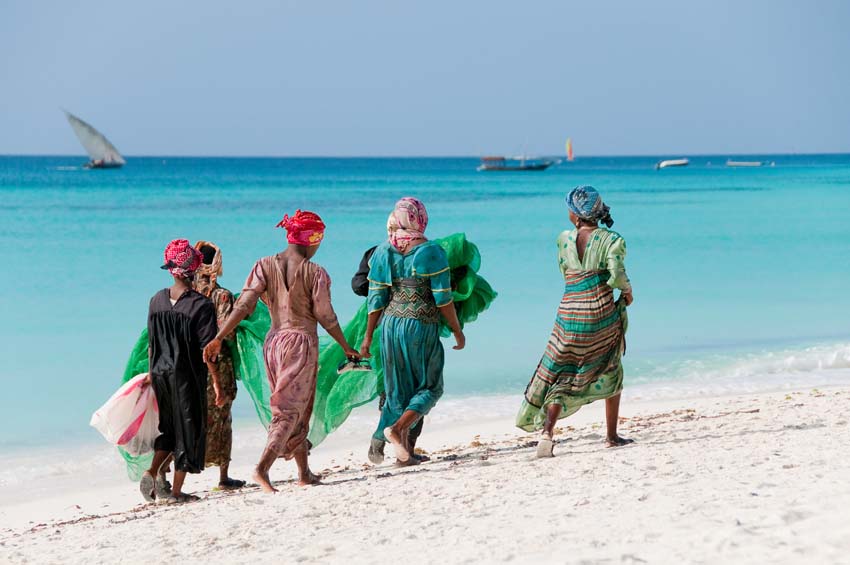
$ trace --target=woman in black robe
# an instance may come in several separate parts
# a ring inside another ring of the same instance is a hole
[[[150,468],[142,477],[140,487],[143,497],[150,502],[157,497],[169,503],[197,500],[196,496],[183,493],[182,488],[186,473],[200,473],[205,465],[208,371],[212,376],[217,406],[223,405],[225,400],[221,392],[214,364],[203,362],[202,350],[215,336],[218,331],[215,308],[210,300],[192,288],[192,277],[202,262],[202,254],[190,246],[188,240],[173,240],[166,249],[164,269],[168,269],[174,279],[174,285],[160,291],[150,300],[148,322],[150,366],[148,379],[154,389],[159,410],[159,435],[155,441],[155,454]],[[161,466],[172,457],[175,465],[173,486],[170,491],[163,485],[157,485],[154,477],[158,476]]]

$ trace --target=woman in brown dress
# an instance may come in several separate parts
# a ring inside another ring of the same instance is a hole
[[[219,488],[226,490],[238,489],[245,485],[244,481],[230,478],[228,474],[232,447],[232,406],[237,393],[237,388],[232,356],[229,346],[221,349],[216,365],[222,394],[226,400],[221,408],[214,403],[215,393],[210,379],[207,390],[207,429],[205,467],[218,466],[220,475]],[[232,312],[234,301],[232,293],[219,285],[217,280],[223,273],[221,249],[213,243],[206,241],[198,241],[194,247],[203,254],[203,262],[197,271],[193,280],[193,288],[211,300],[215,308],[218,327],[222,325]],[[235,342],[235,333],[231,332],[224,336],[224,341]]]

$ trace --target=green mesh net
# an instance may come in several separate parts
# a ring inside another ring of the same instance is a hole
[[[372,401],[383,392],[383,373],[381,365],[380,339],[373,340],[371,361],[372,371],[351,371],[338,375],[337,368],[346,359],[343,349],[330,338],[320,340],[319,366],[316,393],[310,427],[309,440],[315,447],[343,424],[353,409]],[[271,420],[270,391],[263,356],[263,344],[270,327],[270,317],[267,307],[259,301],[256,310],[237,327],[235,345],[230,343],[236,376],[251,398],[260,421],[266,428]],[[478,272],[481,260],[477,246],[467,240],[465,234],[458,233],[435,241],[446,251],[451,272],[454,303],[462,326],[473,321],[495,300],[497,294]],[[125,370],[122,383],[141,373],[148,372],[148,336],[146,328],[136,343]],[[349,323],[343,327],[343,333],[350,344],[357,349],[365,334],[368,313],[365,301]],[[128,475],[133,480],[139,480],[150,465],[152,454],[133,456],[118,448],[127,464]],[[440,333],[445,337],[452,333],[444,323]]]

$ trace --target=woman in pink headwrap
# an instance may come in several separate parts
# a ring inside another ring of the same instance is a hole
[[[413,455],[408,432],[432,408],[443,393],[444,350],[439,338],[441,316],[446,320],[456,340],[455,350],[463,349],[465,341],[453,302],[450,269],[445,251],[437,244],[427,240],[424,233],[428,222],[428,215],[421,201],[407,196],[397,203],[388,220],[388,241],[377,247],[369,262],[368,322],[361,350],[361,355],[368,358],[374,331],[381,318],[380,339],[386,398],[378,428],[372,438],[376,440],[389,441],[394,445],[398,462],[403,465],[416,465],[419,461]]]
[[[161,267],[172,273],[174,284],[154,295],[150,302],[148,321],[149,376],[146,382],[152,384],[156,396],[159,413],[159,435],[155,441],[155,452],[150,469],[143,474],[139,488],[145,500],[152,502],[155,497],[169,503],[197,500],[196,496],[183,493],[182,488],[186,473],[200,473],[205,467],[207,396],[208,373],[212,376],[215,404],[220,407],[226,402],[220,386],[215,364],[208,362],[204,365],[202,350],[215,337],[217,329],[215,308],[210,300],[192,288],[192,278],[202,263],[202,255],[184,239],[177,239],[168,244],[164,254],[165,264]],[[164,478],[163,469],[172,457],[175,462],[174,486],[170,489]]]
[[[298,211],[292,216],[285,216],[278,226],[286,229],[288,246],[283,252],[260,259],[254,266],[232,311],[204,352],[206,361],[214,361],[220,353],[222,339],[233,331],[239,323],[253,312],[259,299],[268,305],[272,323],[264,345],[264,356],[271,392],[272,420],[269,427],[267,444],[254,473],[254,478],[266,492],[276,492],[269,476],[270,467],[278,457],[295,458],[298,468],[300,485],[317,484],[321,478],[311,472],[308,465],[308,428],[314,400],[318,362],[318,323],[343,347],[348,357],[359,358],[359,354],[345,341],[331,302],[329,276],[324,269],[310,260],[318,250],[324,235],[325,225],[316,213]]]

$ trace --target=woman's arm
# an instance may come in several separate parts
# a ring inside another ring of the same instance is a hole
[[[330,278],[327,273],[323,268],[316,266],[316,271],[312,289],[313,308],[313,312],[317,320],[328,333],[343,349],[348,358],[360,359],[360,355],[347,341],[340,327],[337,316],[333,308],[331,298],[331,283]]]
[[[625,240],[618,234],[614,233],[612,236],[612,242],[608,249],[607,260],[607,267],[610,274],[608,285],[621,291],[621,296],[627,306],[631,305],[634,299],[631,284],[625,268],[626,246]]]
[[[267,286],[261,260],[256,262],[244,285],[243,290],[224,323],[220,325],[218,332],[213,340],[204,348],[204,362],[215,362],[220,352],[222,340],[233,332],[240,323],[253,312],[261,296],[265,291]]]
[[[221,391],[219,374],[218,373],[216,364],[208,361],[206,361],[208,372],[212,379],[215,396],[215,405],[218,407],[223,407],[227,400]]]
[[[361,354],[350,345],[347,341],[338,323],[337,325],[330,328],[325,328],[328,333],[343,349],[347,358],[352,359],[361,359]]]
[[[371,357],[370,349],[372,344],[372,337],[382,314],[383,310],[376,310],[368,314],[366,331],[361,346],[360,353],[361,357],[367,359]]]
[[[203,353],[204,361],[207,363],[215,362],[219,356],[223,339],[234,331],[237,326],[250,314],[251,308],[243,307],[246,302],[251,303],[255,306],[259,296],[254,297],[245,295],[256,294],[252,291],[243,291],[234,307],[224,323],[220,326],[216,335],[206,346]]]
[[[227,321],[233,311],[235,305],[235,301],[232,293],[226,289],[220,288],[212,294],[211,298],[216,310],[217,325],[223,328],[223,324]],[[227,341],[235,341],[235,334],[232,329],[230,332],[221,336],[222,340]]]
[[[439,307],[440,312],[446,320],[456,340],[456,345],[452,348],[455,350],[462,350],[465,346],[465,336],[460,326],[455,307],[453,302]]]
[[[437,245],[422,251],[416,259],[422,262],[417,268],[428,277],[431,290],[437,307],[445,319],[455,338],[456,344],[452,349],[461,350],[465,345],[465,336],[462,331],[453,299],[453,294],[450,269],[445,251]]]

